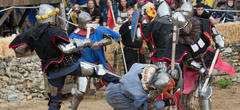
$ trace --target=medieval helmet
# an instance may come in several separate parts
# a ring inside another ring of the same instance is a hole
[[[190,2],[187,2],[183,3],[183,4],[180,8],[180,12],[186,17],[188,18],[193,16],[194,12],[192,4]]]
[[[171,10],[170,6],[165,2],[167,1],[162,1],[162,2],[159,6],[157,10],[157,13],[159,17],[167,16],[171,16]]]
[[[152,86],[158,90],[164,90],[170,83],[170,79],[171,81],[169,74],[165,72],[161,71],[158,71],[153,77],[152,82]]]
[[[39,11],[39,15],[36,16],[39,21],[39,23],[48,23],[55,22],[55,16],[58,11],[59,13],[59,8],[57,11],[56,8],[51,5],[47,4],[40,4]]]
[[[89,13],[85,12],[86,11],[81,11],[78,16],[78,21],[79,27],[84,28],[86,29],[87,27],[86,26],[88,22],[92,20],[92,19]]]
[[[189,19],[186,19],[184,15],[180,12],[177,12],[173,14],[172,18],[173,24],[177,24],[181,30],[182,29],[185,33],[190,33],[190,32],[192,29],[192,23],[187,20]]]

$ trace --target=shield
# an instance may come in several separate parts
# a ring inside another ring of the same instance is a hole
[[[137,28],[137,26],[139,21],[140,13],[140,9],[136,10],[133,12],[132,18],[131,29],[131,34],[132,42],[134,42],[136,34],[135,36]]]

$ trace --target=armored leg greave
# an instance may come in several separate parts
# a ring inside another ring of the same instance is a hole
[[[200,87],[198,90],[198,99],[200,110],[211,110],[211,100],[212,90],[211,86],[209,86],[207,87],[207,91],[205,92],[201,92],[201,90],[202,86],[200,84],[199,88]]]
[[[72,88],[72,91],[71,92],[73,96],[71,106],[71,110],[77,110],[78,106],[82,100],[84,96],[84,93],[86,93],[88,85],[88,79],[85,77],[79,77],[77,78],[78,82],[78,88]]]

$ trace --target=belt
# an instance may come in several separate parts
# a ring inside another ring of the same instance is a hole
[[[68,55],[64,56],[64,57],[61,63],[60,64],[56,63],[51,64],[51,67],[56,68],[61,68],[65,66],[67,66],[73,63],[74,62],[78,61],[79,58],[81,58],[75,55],[72,54]]]
[[[136,51],[141,49],[139,48],[127,47],[125,46],[126,49],[136,50]]]

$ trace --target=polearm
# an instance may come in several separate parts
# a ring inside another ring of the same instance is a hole
[[[214,56],[213,60],[210,67],[208,75],[211,76],[212,73],[217,60],[217,58],[220,52],[220,49],[217,49]],[[207,79],[206,77],[206,79],[203,86],[201,90],[201,92],[206,92],[208,84],[210,80],[209,76]],[[209,37],[210,38],[212,37],[207,34],[203,34]]]
[[[123,58],[123,59],[125,70],[126,74],[128,72],[126,62],[125,55],[123,49],[122,40],[120,36],[120,46]]]
[[[176,50],[177,38],[178,34],[177,36],[178,30],[178,26],[177,25],[178,21],[175,22],[177,23],[173,25],[173,31],[172,44],[172,52],[171,65],[171,70],[172,72],[175,68],[175,56]]]
[[[208,75],[210,76],[212,73],[217,60],[218,54],[219,56],[220,49],[217,49],[215,53],[215,54],[214,58],[211,64],[210,71],[209,69],[209,74]],[[202,92],[206,92],[208,84],[210,80],[210,78],[209,77],[207,78],[206,79],[203,86],[201,90]]]
[[[172,51],[171,66],[171,71],[174,71],[175,67],[175,62],[176,48],[178,33],[178,19],[175,24],[174,22],[173,25],[173,29],[172,44]],[[173,108],[174,107],[170,106],[169,110],[172,110]],[[173,94],[173,90],[169,92],[171,93],[171,96]]]

